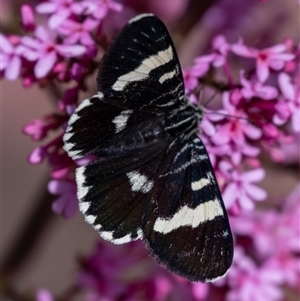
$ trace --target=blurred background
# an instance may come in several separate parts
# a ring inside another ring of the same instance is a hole
[[[1,259],[4,267],[11,271],[11,283],[17,292],[33,292],[38,288],[47,287],[55,294],[59,294],[73,282],[77,267],[76,257],[93,250],[99,234],[84,222],[82,215],[78,212],[75,217],[67,220],[51,212],[51,203],[54,198],[47,193],[47,183],[49,175],[48,164],[32,165],[27,162],[28,155],[37,144],[22,133],[22,127],[30,121],[53,111],[55,108],[51,94],[35,86],[25,90],[20,81],[8,81],[2,78],[1,83],[1,234]],[[182,67],[189,67],[195,57],[202,54],[207,50],[213,36],[219,33],[225,34],[231,42],[236,41],[241,36],[250,45],[256,45],[258,40],[263,47],[281,42],[287,36],[299,41],[299,2],[295,0],[271,0],[264,2],[253,0],[236,1],[232,0],[208,1],[178,0],[158,1],[122,1],[130,3],[131,11],[125,11],[120,23],[124,23],[130,15],[143,11],[155,12],[165,21],[177,46]],[[266,161],[267,175],[261,186],[267,190],[271,206],[282,196],[287,195],[299,182],[299,170],[296,165],[288,166],[279,165]],[[1,27],[5,33],[15,32],[18,24],[18,9],[21,2],[1,0]],[[44,209],[40,208],[40,198],[45,198]],[[107,18],[120,18],[116,13],[112,12]]]

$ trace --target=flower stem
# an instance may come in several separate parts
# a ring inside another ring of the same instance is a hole
[[[3,260],[2,267],[2,272],[4,276],[8,278],[12,277],[19,272],[19,271],[25,264],[28,260],[31,254],[31,252],[35,247],[41,237],[54,219],[55,215],[51,212],[51,205],[55,198],[55,196],[51,195],[47,190],[46,180],[44,185],[40,185],[41,188],[38,192],[36,198],[38,199],[35,203],[35,207],[28,216],[24,226],[22,227],[18,233],[14,234],[16,237],[14,241]]]

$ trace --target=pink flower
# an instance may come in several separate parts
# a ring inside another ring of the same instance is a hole
[[[219,111],[223,114],[227,114],[231,117],[228,117],[226,123],[218,125],[216,134],[212,137],[212,141],[217,145],[227,144],[231,141],[238,146],[243,146],[247,138],[254,140],[258,139],[262,136],[262,132],[259,128],[254,126],[246,119],[247,117],[244,111],[238,108],[237,104],[233,105],[230,100],[237,101],[241,98],[238,95],[237,100],[234,100],[235,95],[228,92],[224,92],[222,100],[223,100],[223,106],[224,110]]]
[[[241,93],[245,99],[250,99],[253,97],[257,97],[268,100],[276,98],[278,96],[278,92],[276,88],[271,86],[265,86],[260,82],[254,79],[250,80],[247,80],[244,76],[244,70],[240,70],[240,81],[243,87],[241,90]]]
[[[61,111],[65,111],[68,113],[70,113],[74,111],[76,107],[77,103],[78,95],[79,91],[77,86],[74,87],[66,90],[65,90],[64,94],[62,98],[58,100],[58,109]]]
[[[24,30],[32,31],[36,28],[35,27],[34,10],[33,9],[30,5],[26,4],[22,4],[20,9],[21,13],[21,23]]]
[[[136,256],[138,251],[141,250],[141,242],[136,242],[119,246],[108,244],[101,241],[98,244],[96,249],[92,255],[85,259],[84,258],[83,270],[79,273],[77,281],[81,287],[89,288],[99,295],[108,300],[117,300],[119,296],[125,295],[127,290],[127,286],[121,279],[121,273],[128,269],[139,260],[139,256]]]
[[[28,159],[31,164],[39,164],[45,160],[46,159],[48,159],[50,165],[51,165],[56,168],[58,168],[70,164],[71,160],[65,152],[62,152],[62,135],[60,135],[49,141],[46,145],[35,148],[30,154]]]
[[[194,68],[187,68],[189,69],[184,69],[182,70],[184,82],[186,93],[190,92],[191,91],[196,88],[198,84],[198,78],[200,73],[201,75],[202,71],[198,72],[199,71]],[[205,72],[207,71],[206,69]]]
[[[207,109],[206,109],[203,115],[203,118],[200,124],[200,127],[203,132],[208,136],[214,136],[216,133],[216,123],[224,119],[224,116],[219,114],[218,115],[218,111],[214,111]]]
[[[51,15],[48,21],[48,24],[51,29],[55,29],[72,14],[81,14],[83,10],[83,7],[82,2],[78,2],[73,0],[48,0],[48,1],[41,3],[36,6],[36,11],[40,13],[41,14],[51,14]]]
[[[87,0],[83,2],[84,8],[84,14],[93,16],[95,19],[100,20],[104,18],[107,14],[109,10],[113,10],[117,12],[118,12],[122,11],[123,7],[123,5],[113,0]]]
[[[300,275],[300,257],[298,256],[300,249],[299,240],[300,230],[299,219],[300,221],[299,189],[294,197],[296,201],[293,202],[288,210],[284,210],[281,212],[273,210],[267,211],[263,211],[249,212],[237,217],[231,218],[231,224],[233,231],[237,236],[239,241],[239,237],[247,237],[251,238],[254,248],[248,246],[259,262],[263,261],[276,272],[283,275],[284,282],[292,286],[296,285]],[[286,205],[287,199],[283,201]]]
[[[58,32],[66,36],[65,40],[64,38],[64,43],[72,45],[76,43],[80,43],[84,45],[94,45],[95,43],[90,34],[96,28],[99,23],[99,21],[94,20],[90,18],[86,18],[83,22],[78,22],[68,19],[63,22],[58,29]]]
[[[54,301],[54,299],[52,295],[48,290],[44,289],[41,289],[36,292],[36,301]]]
[[[219,67],[223,66],[226,62],[228,53],[231,48],[231,45],[228,44],[224,36],[223,35],[219,35],[215,37],[212,43],[212,45],[216,52],[214,55],[214,59],[212,63],[214,67]]]
[[[78,209],[78,201],[76,195],[76,186],[75,182],[66,180],[51,180],[48,184],[48,189],[51,194],[55,195],[59,195],[59,196],[52,204],[52,211],[58,214],[62,214],[65,218],[70,218],[74,216]]]
[[[293,85],[291,77],[286,73],[283,72],[279,74],[278,79],[279,86],[285,99],[288,100],[288,104],[291,114],[291,121],[294,131],[299,132],[300,132],[300,92],[298,88],[297,90],[295,85]]]
[[[269,76],[270,72],[270,68],[275,70],[279,70],[283,69],[285,62],[289,61],[295,58],[295,55],[290,53],[286,53],[287,49],[285,44],[279,44],[275,46],[261,50],[256,49],[254,48],[248,47],[240,42],[233,45],[231,47],[232,52],[243,57],[247,57],[256,59],[256,73],[258,78],[260,82],[265,82]]]
[[[35,29],[35,38],[33,38],[25,35],[22,39],[22,44],[27,47],[24,53],[24,57],[30,61],[36,61],[34,68],[34,73],[37,78],[41,78],[46,76],[50,72],[58,58],[58,54],[66,58],[79,56],[83,54],[86,48],[81,45],[72,45],[56,44],[55,40],[45,28],[40,26]]]
[[[212,43],[213,49],[214,47],[215,52],[207,55],[203,55],[199,57],[194,60],[195,64],[192,68],[193,72],[197,77],[201,77],[205,75],[209,69],[210,65],[211,65],[216,68],[224,65],[226,61],[226,57],[228,52],[230,48],[230,46],[222,35],[218,35],[220,36],[215,37]]]
[[[207,54],[209,55],[205,55],[198,57],[194,60],[194,64],[190,70],[191,73],[196,77],[202,77],[206,74],[210,67],[210,65],[215,59],[215,54]]]
[[[291,133],[292,137],[292,141],[288,142],[280,142],[280,148],[281,160],[284,164],[291,165],[300,165],[300,154],[299,150],[300,140],[300,132],[293,132]],[[300,191],[299,194],[300,196]]]
[[[15,80],[19,77],[21,68],[21,56],[24,50],[23,46],[19,44],[20,38],[17,36],[13,36],[7,37],[0,33],[0,71],[4,71],[4,75],[7,80]]]
[[[236,201],[242,209],[247,210],[254,210],[254,201],[261,201],[265,199],[267,195],[265,191],[261,188],[252,183],[260,182],[265,176],[265,171],[261,168],[256,169],[246,172],[242,173],[234,168],[229,162],[224,161],[220,163],[219,167],[222,173],[226,176],[228,183],[223,192],[223,197],[227,208],[230,208]]]
[[[81,80],[84,74],[84,69],[82,65],[76,62],[74,63],[73,63],[70,69],[70,74],[71,78],[78,82]]]
[[[41,119],[39,119],[33,120],[23,127],[23,133],[27,135],[31,136],[32,140],[37,141],[41,140],[47,136],[49,131],[58,129],[62,124],[65,120],[65,118],[59,118],[59,116],[55,115],[48,115]]]
[[[40,146],[38,147],[37,147],[29,154],[28,159],[29,163],[34,164],[39,164],[43,162],[48,155],[47,150],[45,147]]]
[[[234,262],[228,274],[228,283],[230,287],[230,290],[226,297],[226,300],[231,301],[248,301],[281,300],[283,294],[280,287],[283,283],[284,275],[277,270],[267,265],[264,265],[257,267],[250,257],[246,256],[241,248],[235,248],[234,258]]]
[[[257,258],[267,258],[274,255],[277,251],[278,246],[276,240],[276,235],[280,227],[278,224],[280,220],[280,216],[277,212],[269,210],[271,211],[263,212],[259,211],[253,212],[246,212],[242,215],[235,217],[231,219],[231,225],[233,230],[236,235],[241,236],[247,236],[251,238],[253,242]],[[274,248],[270,248],[270,246],[274,246]]]

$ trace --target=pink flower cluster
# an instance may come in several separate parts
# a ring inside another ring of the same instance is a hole
[[[48,186],[50,193],[61,195],[52,206],[54,212],[61,213],[66,217],[72,217],[77,211],[78,206],[75,194],[74,173],[75,166],[66,153],[62,151],[62,135],[61,131],[64,127],[69,116],[77,106],[79,92],[87,90],[85,81],[88,76],[94,73],[98,66],[94,60],[101,42],[98,38],[101,31],[103,18],[112,10],[117,12],[122,10],[122,5],[112,0],[93,0],[80,2],[71,0],[51,0],[39,4],[33,9],[29,4],[23,4],[20,10],[22,27],[29,34],[22,36],[0,34],[0,76],[10,80],[21,78],[25,87],[29,87],[36,83],[44,87],[52,85],[57,90],[61,90],[60,85],[68,83],[68,87],[63,92],[61,98],[57,100],[57,112],[32,121],[22,128],[24,133],[36,141],[41,141],[48,136],[50,132],[56,132],[60,130],[60,134],[49,142],[34,149],[29,156],[29,163],[38,164],[47,161],[52,168],[51,175],[51,180]],[[35,23],[35,13],[49,16],[45,25],[40,25]]]
[[[85,294],[86,301],[118,300],[122,301],[149,300],[241,301],[282,300],[282,286],[296,289],[300,282],[299,255],[299,220],[300,216],[299,191],[282,200],[280,210],[257,211],[256,204],[267,198],[267,192],[258,186],[265,176],[265,170],[258,156],[264,152],[276,163],[288,162],[289,154],[294,153],[293,162],[299,162],[297,148],[300,135],[300,77],[298,72],[300,53],[300,48],[290,39],[272,47],[260,49],[247,46],[242,39],[235,43],[229,44],[223,35],[213,38],[211,51],[195,59],[191,67],[183,70],[186,92],[191,102],[198,104],[199,96],[196,88],[201,84],[205,85],[214,96],[218,92],[222,97],[215,98],[213,108],[204,108],[203,120],[200,125],[200,135],[209,153],[228,210],[236,245],[233,265],[227,277],[213,284],[190,283],[153,264],[139,242],[118,246],[100,242],[91,256],[82,259],[77,284]],[[96,0],[47,0],[33,8],[26,3],[21,6],[21,25],[28,34],[21,36],[0,34],[0,77],[10,80],[21,79],[25,88],[37,84],[41,87],[48,87],[61,92],[55,112],[30,122],[23,127],[23,132],[40,144],[29,154],[29,162],[33,164],[48,163],[51,169],[48,191],[58,196],[51,206],[53,211],[67,218],[72,217],[78,210],[74,172],[76,166],[84,164],[83,160],[74,163],[62,149],[62,137],[69,117],[77,106],[82,94],[92,90],[87,85],[87,79],[95,76],[100,57],[105,51],[107,40],[103,30],[105,24],[111,34],[120,26],[106,19],[113,12],[119,16],[126,8],[125,18],[140,7],[132,1]],[[37,292],[36,301],[53,301],[57,299],[46,290]],[[43,26],[35,23],[35,15],[46,18]],[[158,6],[159,0],[150,2]]]
[[[294,132],[300,132],[300,94],[296,87],[299,82],[299,75],[297,71],[297,60],[299,60],[300,50],[291,40],[286,40],[285,43],[261,50],[248,47],[240,40],[237,44],[229,44],[223,36],[217,36],[212,43],[213,53],[196,58],[192,67],[184,71],[184,75],[186,86],[186,91],[192,101],[197,102],[197,96],[192,92],[200,82],[205,82],[205,75],[214,72],[216,78],[223,78],[225,90],[221,90],[221,103],[219,108],[214,110],[204,109],[204,120],[200,125],[201,137],[205,143],[221,185],[226,206],[232,214],[237,214],[242,210],[254,210],[255,202],[266,199],[266,192],[254,184],[264,179],[265,173],[257,157],[263,150],[270,154],[274,161],[280,162],[284,154],[280,154],[280,144],[290,142],[292,138],[284,125],[289,124]],[[249,71],[242,70],[236,75],[232,66],[237,56],[246,60],[252,60],[252,67]],[[235,83],[234,78],[238,78]]]

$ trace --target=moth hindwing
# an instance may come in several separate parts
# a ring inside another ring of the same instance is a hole
[[[112,43],[103,58],[97,75],[98,94],[82,102],[71,117],[64,138],[64,147],[71,158],[76,159],[92,154],[97,159],[77,169],[76,176],[78,191],[79,206],[87,222],[91,224],[105,240],[120,244],[139,239],[143,240],[150,255],[171,271],[192,281],[212,281],[224,275],[231,265],[233,254],[233,242],[227,215],[213,170],[206,149],[198,135],[198,124],[203,116],[200,109],[188,103],[188,99],[184,94],[184,84],[179,61],[173,43],[165,26],[158,18],[151,14],[144,14],[131,19]]]

